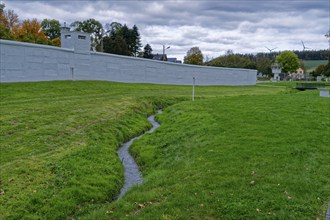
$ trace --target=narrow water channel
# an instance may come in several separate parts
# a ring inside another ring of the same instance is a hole
[[[119,158],[122,162],[124,167],[124,170],[125,182],[117,199],[118,200],[122,198],[130,188],[134,185],[141,184],[143,181],[142,175],[140,171],[139,170],[138,166],[133,158],[129,153],[129,148],[134,141],[141,138],[144,134],[148,133],[152,133],[155,129],[159,127],[160,125],[159,123],[155,121],[155,115],[152,115],[148,117],[148,121],[152,124],[152,128],[143,134],[130,140],[122,145],[117,151]],[[158,111],[158,114],[162,112]]]

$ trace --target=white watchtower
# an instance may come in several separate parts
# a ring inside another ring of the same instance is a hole
[[[62,27],[61,30],[61,47],[64,48],[72,49],[76,52],[74,53],[90,53],[91,45],[90,35],[91,34],[82,32],[74,31],[70,31],[70,28],[66,27]]]
[[[282,68],[281,64],[280,64],[276,62],[274,64],[273,63],[271,67],[272,71],[273,75],[274,73],[273,81],[275,81],[275,82],[279,80],[280,80],[280,75],[282,71]]]

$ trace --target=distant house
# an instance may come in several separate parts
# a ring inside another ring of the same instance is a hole
[[[293,80],[301,80],[305,78],[304,71],[302,68],[298,68],[295,72],[291,73],[289,71],[288,76]]]
[[[158,54],[153,54],[153,58],[152,58],[153,60],[166,61],[176,63],[182,63],[182,61],[181,60],[177,60],[177,58],[167,58],[167,54],[164,54],[164,57],[163,54],[160,54],[156,53]]]
[[[166,54],[162,55],[164,54],[160,54],[156,53],[158,54],[153,54],[153,58],[152,59],[154,60],[165,61],[169,60],[167,58],[167,55]]]
[[[177,58],[168,58],[168,60],[166,61],[171,62],[178,63],[182,63],[182,61],[181,60],[177,60]]]

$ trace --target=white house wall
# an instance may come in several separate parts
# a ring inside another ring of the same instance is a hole
[[[0,40],[0,78],[1,82],[47,81],[54,80],[102,80],[133,83],[147,83],[164,84],[191,85],[194,76],[198,85],[255,85],[257,70],[211,67],[189,65],[158,61],[146,59],[94,52],[84,52],[50,46],[26,43],[4,40]]]

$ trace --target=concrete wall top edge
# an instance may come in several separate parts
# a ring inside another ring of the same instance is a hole
[[[38,44],[32,43],[22,42],[7,40],[0,39],[0,44],[9,45],[24,46],[38,48],[50,49],[54,50],[67,51],[74,52],[74,50],[72,49],[62,48],[54,46]]]

